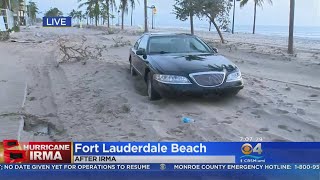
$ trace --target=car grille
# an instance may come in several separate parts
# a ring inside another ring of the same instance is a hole
[[[225,73],[223,72],[206,72],[202,73],[198,73],[190,74],[190,77],[200,86],[209,87],[213,87],[218,86],[222,84],[225,78]]]

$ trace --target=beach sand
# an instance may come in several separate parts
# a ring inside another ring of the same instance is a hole
[[[242,71],[246,87],[234,98],[195,98],[183,97],[175,99],[163,99],[159,101],[151,102],[147,99],[146,86],[142,79],[130,76],[128,59],[130,46],[129,41],[132,46],[142,32],[135,27],[124,31],[114,30],[115,34],[109,34],[105,28],[43,28],[31,27],[14,34],[10,38],[16,42],[0,42],[0,53],[5,52],[15,54],[11,59],[1,59],[1,61],[16,61],[26,70],[27,94],[25,106],[19,113],[24,115],[24,126],[21,139],[28,140],[79,141],[239,141],[247,137],[255,141],[320,141],[320,78],[320,41],[301,39],[296,39],[296,55],[290,55],[286,54],[286,38],[246,34],[225,34],[226,44],[221,44],[216,33],[212,32],[198,32],[196,33],[210,44],[218,48],[220,53],[236,63]],[[68,45],[76,47],[80,46],[83,35],[87,40],[84,45],[104,48],[99,58],[81,59],[77,62],[70,62],[58,63],[64,57],[59,50],[58,39],[68,39]],[[181,121],[182,117],[193,118],[195,122],[186,124]],[[167,28],[155,31],[169,31]]]

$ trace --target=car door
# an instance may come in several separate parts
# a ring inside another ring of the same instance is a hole
[[[146,64],[146,60],[144,59],[142,55],[136,55],[137,57],[136,64],[137,72],[138,70],[140,74],[143,74],[145,69]],[[140,44],[139,42],[138,50],[142,49],[146,51],[144,52],[147,52],[147,48],[149,37],[150,36],[144,35],[141,39]]]
[[[138,65],[137,67],[138,58],[140,58],[136,55],[136,51],[137,51],[142,38],[141,36],[136,42],[134,46],[131,50],[131,62],[135,70],[136,69],[137,71],[138,67],[137,69]]]

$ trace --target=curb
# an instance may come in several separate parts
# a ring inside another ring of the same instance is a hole
[[[20,118],[20,122],[18,123],[20,123],[18,132],[17,137],[18,135],[17,140],[20,141],[21,139],[21,134],[24,128],[24,122],[25,124],[24,118],[21,114]],[[24,95],[21,107],[23,111],[23,109],[24,109],[27,96],[28,84],[26,83],[24,91]]]

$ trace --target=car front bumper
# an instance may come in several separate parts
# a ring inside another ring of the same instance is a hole
[[[202,87],[194,83],[190,84],[167,84],[154,80],[153,83],[154,89],[163,97],[173,97],[186,95],[187,96],[193,96],[214,95],[220,95],[225,93],[229,93],[236,92],[244,88],[243,80],[239,81],[231,82],[226,82],[219,86],[215,87]]]

